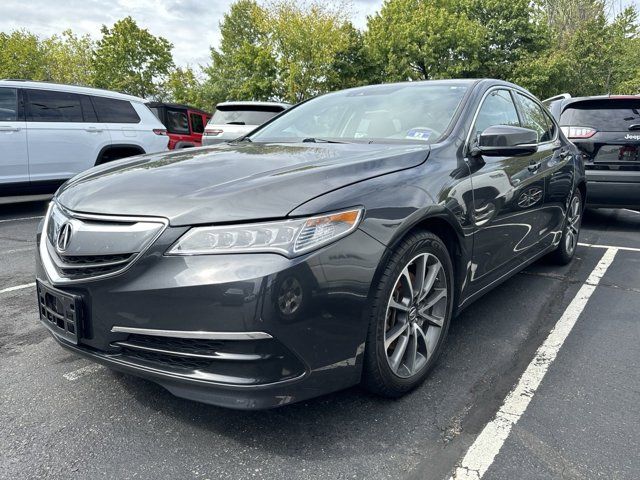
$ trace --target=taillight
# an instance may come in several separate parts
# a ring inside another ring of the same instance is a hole
[[[562,126],[561,129],[567,138],[578,138],[583,139],[592,137],[597,131],[596,129],[589,127],[584,127],[576,126],[578,127],[570,126]]]
[[[167,130],[165,129],[153,129],[153,133],[157,135],[166,136],[167,134]]]
[[[204,136],[216,136],[224,132],[220,129],[209,129],[205,128],[204,132]]]

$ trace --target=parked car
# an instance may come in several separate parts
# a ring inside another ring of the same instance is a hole
[[[613,207],[636,208],[640,207],[640,96],[620,96],[610,95],[572,98],[567,94],[544,101],[546,105],[558,121],[565,134],[580,150],[585,164],[588,186],[587,205],[591,207]]]
[[[209,121],[205,128],[203,139],[203,145],[211,145],[233,140],[245,135],[290,107],[288,103],[264,102],[251,102],[226,102],[218,104],[212,118]]]
[[[157,102],[150,102],[147,105],[166,127],[169,138],[169,149],[177,149],[193,147],[198,147],[202,145],[202,138],[205,126],[211,117],[211,114],[196,108],[181,104]]]
[[[193,149],[122,162],[116,167],[99,166],[77,177],[58,190],[38,234],[37,287],[40,319],[62,346],[117,370],[149,378],[179,396],[218,405],[242,409],[270,408],[362,383],[373,392],[395,398],[418,386],[432,369],[442,348],[452,316],[535,260],[549,253],[561,265],[570,262],[576,252],[586,189],[581,157],[540,102],[517,85],[496,80],[442,80],[368,86],[327,94],[298,105],[241,140],[216,149]]]
[[[0,196],[52,192],[66,180],[90,167],[134,155],[159,152],[167,149],[168,139],[165,128],[147,107],[143,99],[110,91],[81,87],[48,83],[13,80],[0,80]]]

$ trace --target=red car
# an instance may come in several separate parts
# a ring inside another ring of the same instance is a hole
[[[196,108],[185,105],[159,102],[150,102],[147,105],[166,127],[169,139],[168,149],[176,149],[192,147],[198,147],[202,145],[202,137],[205,126],[211,117],[211,114]]]

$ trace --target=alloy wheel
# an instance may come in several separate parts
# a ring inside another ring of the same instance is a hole
[[[580,199],[577,195],[572,198],[568,213],[566,229],[565,240],[565,247],[568,254],[572,255],[577,245],[578,241],[581,217],[581,210]]]
[[[421,253],[408,262],[397,279],[387,304],[384,340],[384,348],[389,366],[394,374],[402,378],[409,378],[420,372],[434,353],[441,337],[446,315],[449,295],[445,271],[440,261],[435,255],[428,253]]]

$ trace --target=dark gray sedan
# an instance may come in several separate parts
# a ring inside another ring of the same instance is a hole
[[[181,397],[234,408],[265,408],[288,404],[360,383],[382,396],[397,397],[420,385],[433,367],[443,346],[451,318],[474,300],[543,255],[551,254],[560,264],[571,261],[577,244],[585,194],[585,177],[581,157],[537,99],[516,85],[494,80],[452,80],[379,85],[331,93],[300,104],[239,141],[219,146],[137,157],[97,167],[70,180],[55,195],[38,236],[37,285],[40,319],[62,346],[115,369],[151,379]]]

